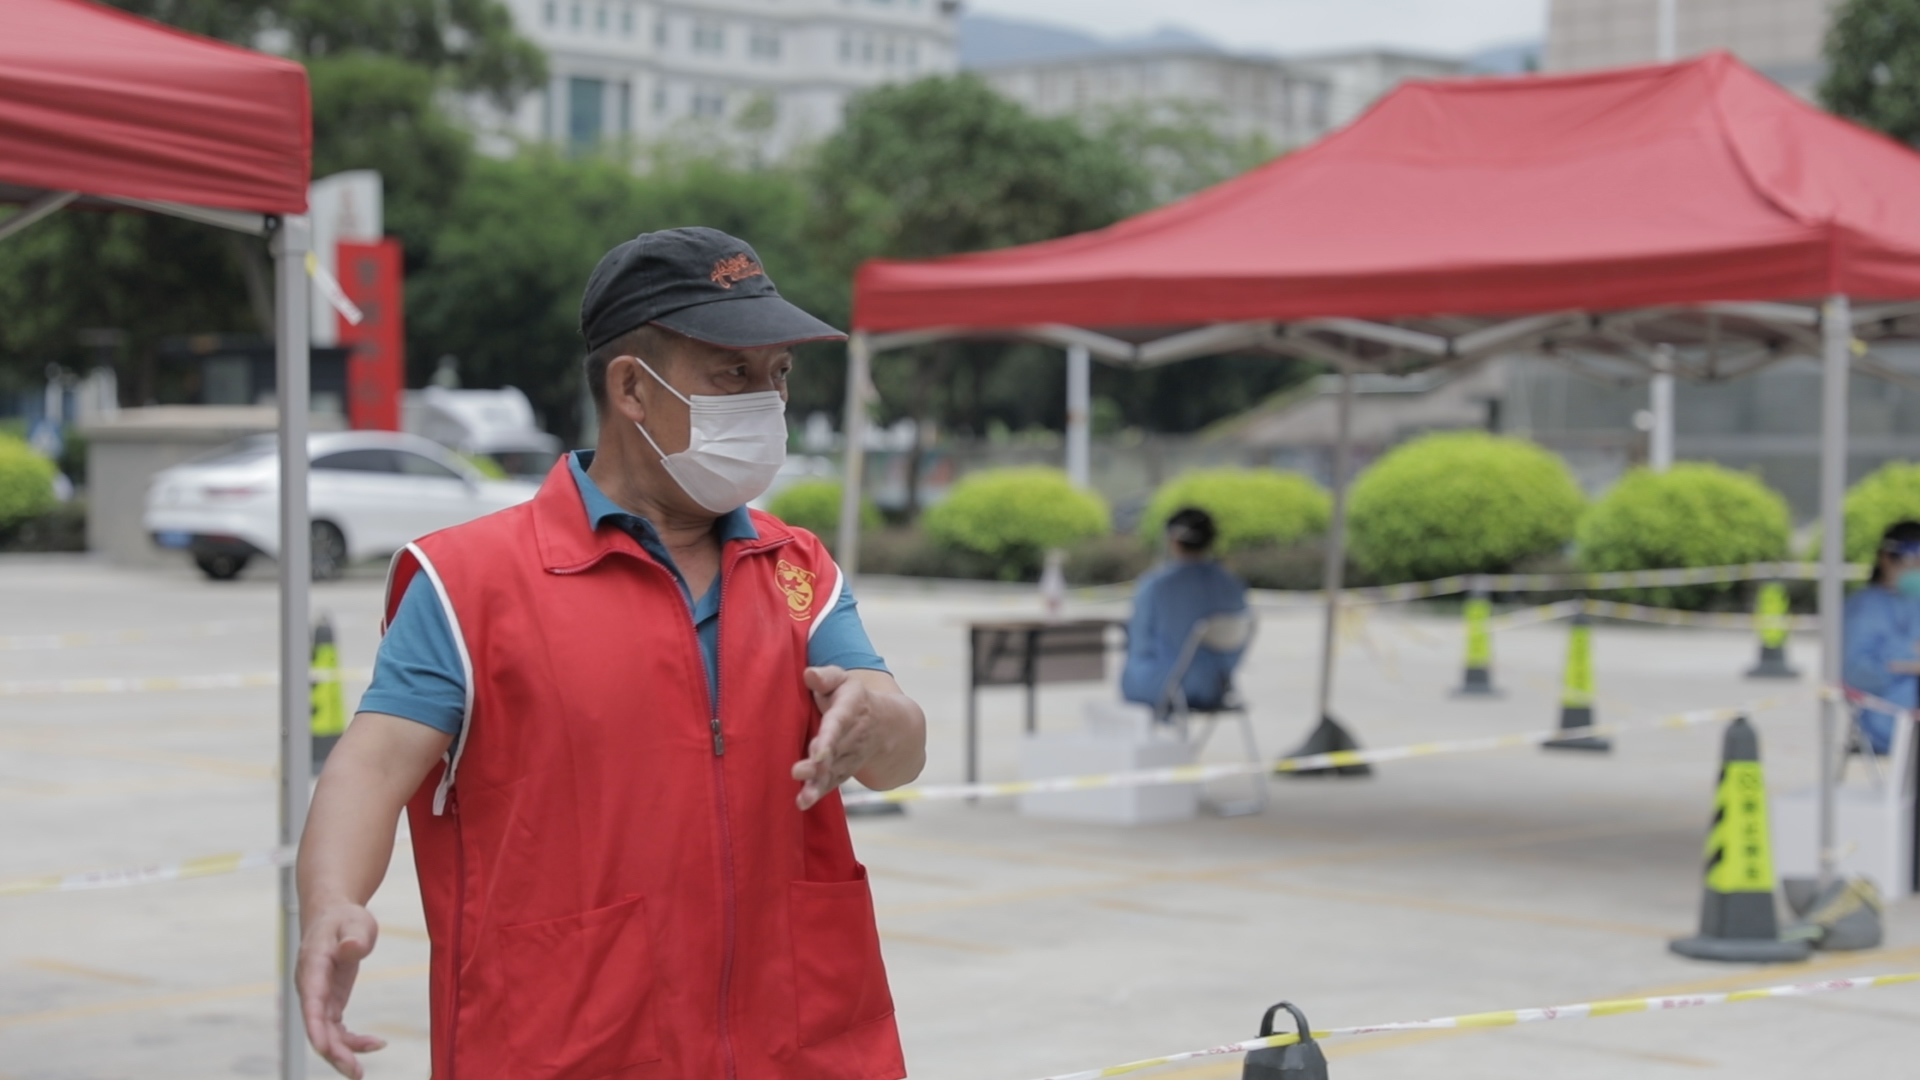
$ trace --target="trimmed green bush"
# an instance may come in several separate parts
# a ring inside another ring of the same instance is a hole
[[[1580,521],[1576,543],[1577,560],[1585,570],[1604,571],[1728,565],[1784,559],[1790,553],[1791,515],[1785,499],[1753,475],[1702,462],[1678,463],[1665,473],[1633,469],[1596,502]],[[1630,590],[1651,603],[1693,607],[1705,605],[1714,594],[1727,592],[1725,585]]]
[[[1920,464],[1894,461],[1863,478],[1848,491],[1844,501],[1844,551],[1849,562],[1873,562],[1880,538],[1887,527],[1903,520],[1920,520]],[[1813,548],[1817,557],[1820,539],[1816,531]]]
[[[768,503],[767,511],[787,524],[808,530],[823,538],[832,539],[837,533],[843,488],[842,482],[832,480],[804,480],[793,483],[777,492]],[[862,531],[878,529],[882,524],[882,517],[878,508],[871,498],[862,498],[860,523]]]
[[[13,526],[51,510],[57,502],[53,489],[55,465],[37,453],[24,441],[0,434],[0,529]]]
[[[1150,545],[1158,544],[1168,517],[1184,507],[1197,507],[1210,513],[1219,528],[1218,548],[1222,553],[1253,546],[1282,546],[1325,531],[1331,516],[1331,495],[1304,475],[1270,468],[1219,468],[1188,471],[1161,485],[1147,505],[1139,527],[1140,537]]]
[[[1076,543],[1106,534],[1110,529],[1110,510],[1100,495],[1075,488],[1059,468],[1021,467],[986,470],[968,475],[953,486],[946,499],[928,510],[922,517],[922,529],[941,545],[990,557],[999,562],[1001,579],[1017,580],[1035,575],[1047,549],[1072,547]]]
[[[1556,551],[1570,540],[1585,500],[1569,469],[1557,456],[1529,441],[1474,431],[1427,434],[1396,447],[1357,478],[1350,495],[1349,550],[1356,564],[1383,582],[1432,579],[1456,574],[1505,571],[1519,560]]]

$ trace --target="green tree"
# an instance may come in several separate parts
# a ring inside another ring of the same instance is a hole
[[[1822,102],[1832,111],[1911,145],[1920,145],[1920,0],[1846,0],[1834,9],[1824,45],[1827,73],[1818,91]]]
[[[812,308],[829,286],[814,273],[803,236],[808,200],[797,175],[779,170],[747,171],[720,159],[662,160],[637,177],[623,159],[595,156],[573,159],[543,148],[528,148],[509,160],[476,159],[466,183],[455,193],[433,240],[431,258],[408,282],[409,340],[419,379],[443,351],[460,356],[463,379],[472,386],[520,386],[556,433],[573,436],[581,391],[578,313],[581,290],[591,270],[608,249],[641,232],[698,223],[748,238],[785,295]]]
[[[1261,134],[1234,136],[1223,131],[1223,107],[1213,103],[1177,101],[1150,109],[1141,106],[1097,111],[1084,119],[1085,126],[1099,138],[1116,146],[1127,159],[1134,162],[1145,172],[1144,203],[1136,209],[1143,210],[1178,199],[1241,174],[1273,159],[1279,151]]]
[[[843,127],[818,147],[810,174],[817,204],[813,230],[819,254],[848,282],[859,262],[871,257],[919,258],[998,248],[1057,237],[1112,224],[1148,199],[1149,176],[1114,143],[1089,134],[1076,119],[1037,117],[970,74],[877,88],[856,98],[848,107]],[[952,422],[968,389],[977,407],[983,387],[997,376],[995,360],[1031,358],[1036,351],[950,343],[881,356],[874,377],[893,413],[921,424]],[[909,462],[909,507],[916,507],[922,449],[916,446]],[[1034,373],[1030,362],[1016,381],[1029,384]]]

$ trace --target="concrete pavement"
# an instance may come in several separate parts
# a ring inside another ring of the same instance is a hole
[[[1623,737],[1608,757],[1519,751],[1384,765],[1371,781],[1277,780],[1265,815],[1127,830],[1026,821],[1006,802],[916,806],[907,817],[856,820],[855,841],[871,871],[909,1065],[922,1080],[1015,1080],[1250,1037],[1266,1004],[1290,997],[1321,1027],[1660,992],[1737,988],[1920,968],[1920,903],[1891,904],[1887,949],[1776,969],[1702,965],[1667,954],[1665,938],[1692,931],[1720,733],[1706,728]],[[0,1080],[150,1080],[273,1075],[273,875],[257,872],[115,890],[0,899]],[[273,692],[247,690],[0,698],[0,881],[269,846],[273,835]],[[1746,1079],[1902,1075],[1920,1042],[1920,986],[1505,1030],[1376,1036],[1329,1045],[1337,1078],[1726,1076]],[[216,586],[190,570],[118,571],[80,557],[0,559],[0,679],[256,672],[273,668],[274,586],[264,574]],[[1462,644],[1452,620],[1386,607],[1355,617],[1344,631],[1336,710],[1370,746],[1551,726],[1565,630],[1547,625],[1503,633],[1495,645],[1499,701],[1452,700]],[[1773,786],[1811,782],[1811,683],[1753,684],[1739,678],[1754,652],[1747,634],[1605,626],[1595,630],[1600,718],[1611,721],[1773,697],[1779,706],[1757,714]],[[1026,592],[878,580],[860,583],[861,608],[877,645],[931,716],[930,782],[960,779],[965,619],[1036,611]],[[349,1015],[392,1045],[367,1059],[370,1078],[426,1076],[425,939],[406,845],[374,904],[384,930]],[[1305,733],[1319,631],[1310,610],[1267,615],[1242,679],[1266,753],[1279,753]],[[316,587],[315,608],[334,615],[346,668],[369,667],[377,640],[377,573]],[[1019,691],[984,696],[986,777],[1017,775]],[[4,648],[6,635],[154,630],[144,642]],[[1081,703],[1112,690],[1091,685],[1043,691],[1042,728],[1077,724]],[[1141,1074],[1185,1078],[1238,1076],[1237,1057]],[[169,629],[218,619],[240,628],[208,637]],[[1811,644],[1795,641],[1796,662],[1813,667]]]

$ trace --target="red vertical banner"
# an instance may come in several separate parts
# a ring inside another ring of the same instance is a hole
[[[370,242],[340,241],[337,246],[338,277],[344,293],[360,308],[363,318],[356,326],[337,314],[339,343],[351,349],[347,377],[347,418],[352,429],[399,430],[401,426],[401,404],[404,387],[404,325],[401,247],[396,239],[389,237]]]

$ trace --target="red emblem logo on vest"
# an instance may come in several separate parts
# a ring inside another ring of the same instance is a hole
[[[713,265],[709,280],[725,289],[730,289],[738,282],[764,275],[764,270],[758,263],[743,252],[718,261]]]
[[[811,616],[815,593],[813,584],[816,574],[781,559],[777,561],[775,572],[776,582],[785,595],[790,616],[797,621],[804,621]]]

